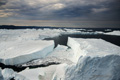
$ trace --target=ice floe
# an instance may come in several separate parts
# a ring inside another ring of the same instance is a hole
[[[44,57],[49,53],[52,51],[53,51],[54,45],[54,41],[50,40],[52,41],[34,40],[36,41],[30,40],[28,41],[9,41],[0,43],[2,45],[0,49],[0,57],[1,61],[0,62],[1,62],[7,65],[12,65],[21,64],[27,62],[31,60],[40,58]]]

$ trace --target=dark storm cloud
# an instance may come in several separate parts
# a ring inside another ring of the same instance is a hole
[[[0,17],[11,17],[17,19],[17,18],[35,20],[50,20],[50,19],[54,20],[59,19],[75,19],[80,20],[84,19],[89,20],[120,20],[120,15],[119,17],[120,11],[120,1],[118,0],[50,0],[52,1],[44,0],[7,0],[1,0],[0,3],[1,7],[0,5],[1,12]]]
[[[62,19],[62,17],[67,18],[80,17],[84,17],[82,16],[86,17],[85,16],[87,17],[90,13],[91,15],[92,10],[91,9],[95,6],[89,6],[91,5],[87,6],[79,6],[71,7],[67,7],[61,10],[55,12],[57,16],[61,17]]]

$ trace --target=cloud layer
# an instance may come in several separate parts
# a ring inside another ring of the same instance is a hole
[[[32,20],[120,20],[120,15],[119,17],[120,11],[120,1],[118,0],[0,0],[0,18],[10,18],[15,19]]]

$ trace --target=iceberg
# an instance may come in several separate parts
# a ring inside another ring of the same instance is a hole
[[[63,80],[119,80],[120,78],[120,71],[119,73],[120,69],[120,47],[119,47],[115,45],[105,41],[101,39],[90,39],[74,38],[70,38],[69,36],[68,41],[68,46],[70,46],[73,50],[75,54],[79,54],[80,55],[76,64],[76,65],[69,66],[66,70],[65,79]]]
[[[52,41],[38,40],[30,40],[28,41],[18,41],[12,42],[14,41],[8,41],[4,43],[2,41],[1,45],[2,43],[2,48],[0,48],[0,60],[1,58],[0,62],[5,64],[6,65],[15,65],[24,63],[30,61],[34,59],[43,58],[47,55],[52,51],[53,51],[54,45],[54,41],[50,40]]]
[[[90,39],[76,38],[70,38],[69,36],[67,45],[70,47],[71,47],[71,48],[74,52],[76,59],[78,60],[80,56],[87,56],[96,57],[100,57],[108,55],[120,55],[120,47],[113,44],[104,40],[100,39]]]
[[[88,56],[79,58],[79,60],[77,64],[72,66],[72,67],[67,68],[65,76],[65,79],[63,80],[120,80],[120,56],[118,55],[108,55],[104,57],[96,57],[92,58]]]

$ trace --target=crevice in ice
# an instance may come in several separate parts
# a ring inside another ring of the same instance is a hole
[[[12,70],[19,72],[26,69],[26,67],[20,67],[13,65],[6,65],[2,63],[0,63],[0,67],[3,69],[8,68],[14,69]]]
[[[38,68],[43,67],[47,67],[51,65],[57,65],[61,63],[55,62],[51,62],[49,63],[38,65],[34,65],[32,66],[33,65],[29,66],[26,67],[32,68],[36,68],[40,67]]]
[[[47,67],[51,65],[57,65],[61,63],[57,62],[48,62],[50,63],[46,63],[38,65],[31,65],[27,66],[15,65],[17,66],[9,65],[5,65],[2,63],[0,63],[0,67],[3,69],[8,68],[12,69],[17,72],[20,72],[26,69],[27,67],[32,68],[36,68],[40,67],[38,68],[43,67]]]

